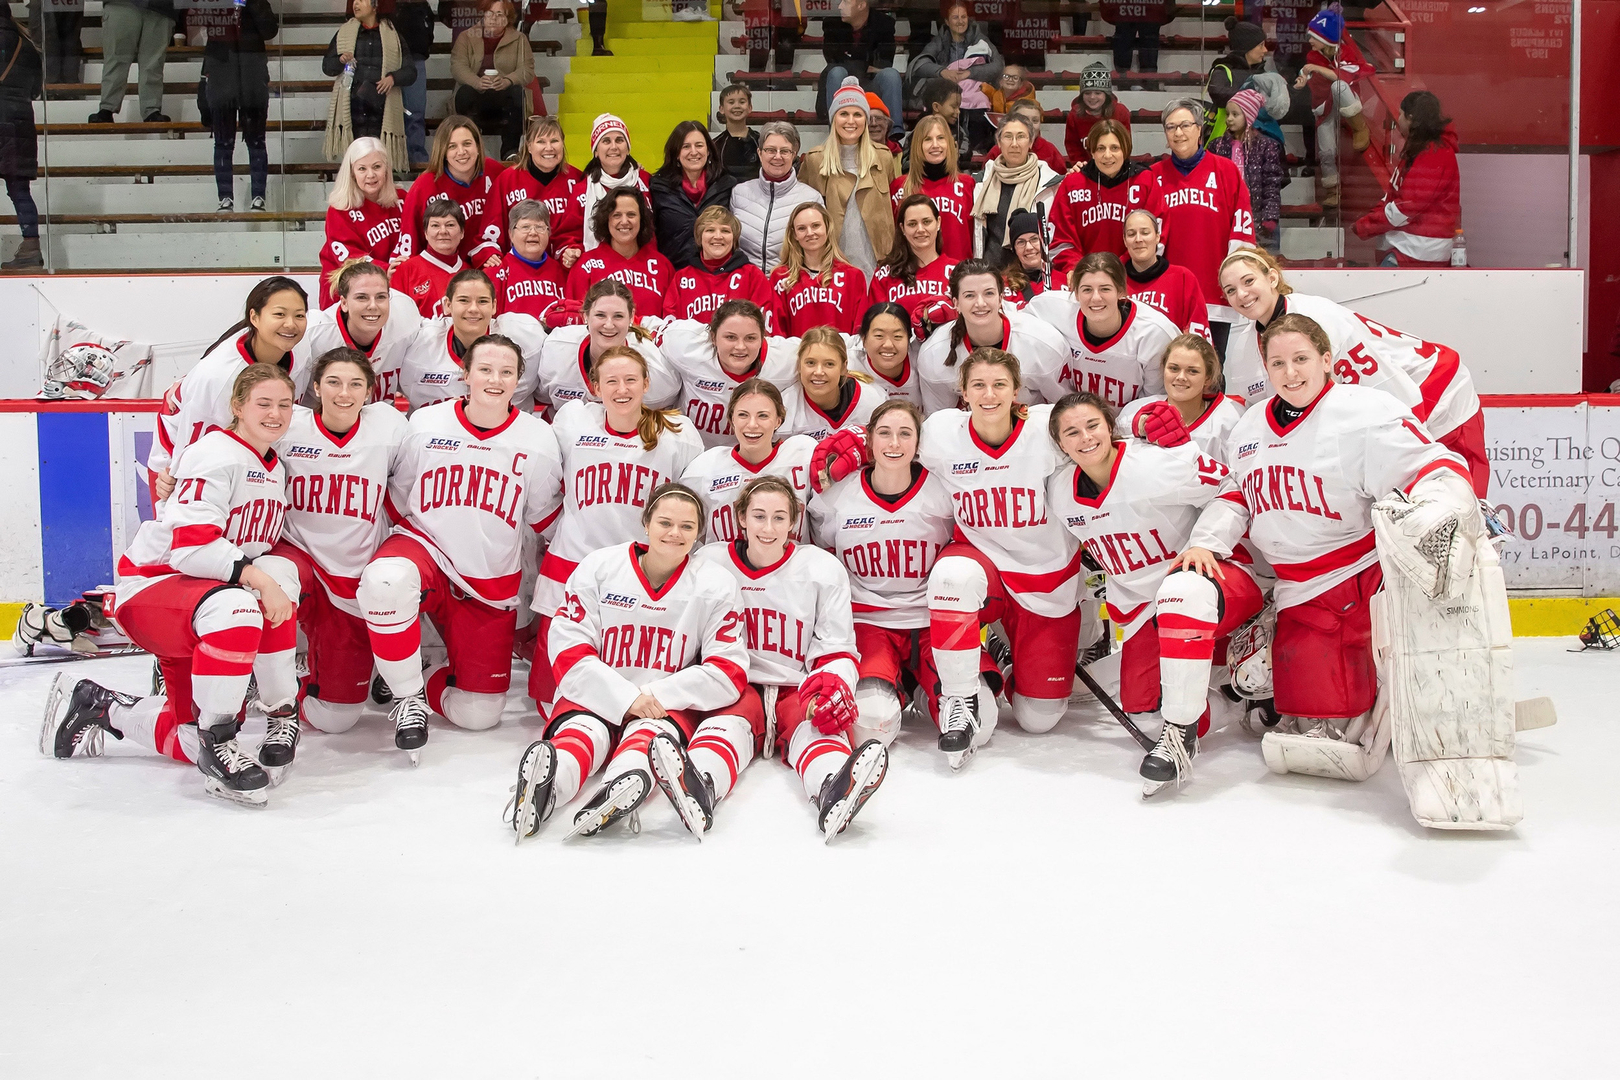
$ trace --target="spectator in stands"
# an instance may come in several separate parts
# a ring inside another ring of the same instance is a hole
[[[50,11],[44,10],[44,0],[28,0],[29,34],[42,53],[45,82],[51,84],[77,84],[83,81],[84,57],[82,41],[83,3],[73,4],[71,10],[64,10],[54,3]]]
[[[894,66],[895,44],[895,21],[887,12],[872,10],[867,0],[839,0],[840,20],[824,20],[824,56],[827,64],[820,83],[820,100],[827,103],[824,112],[829,116],[836,111],[829,100],[852,77],[857,79],[862,87],[872,89],[888,103],[891,122],[900,134],[904,126],[896,119],[903,116],[902,78]]]
[[[752,109],[751,91],[740,83],[731,83],[720,94],[719,118],[725,126],[712,140],[715,154],[724,170],[739,183],[753,179],[759,174],[760,164],[759,150],[760,136],[747,127],[747,121]]]
[[[961,105],[961,92],[956,83],[944,78],[926,80],[918,97],[919,104],[924,116],[935,115],[944,120],[958,149],[958,168],[966,172],[971,166],[973,153],[970,139]],[[907,140],[905,153],[909,156],[909,146],[916,136],[913,128],[913,135]]]
[[[1265,249],[1276,255],[1279,250],[1279,228],[1282,188],[1287,182],[1284,149],[1280,129],[1266,116],[1267,123],[1262,123],[1264,99],[1256,89],[1243,89],[1231,95],[1226,106],[1225,133],[1212,140],[1208,146],[1210,152],[1230,159],[1243,174],[1249,189],[1258,241]]]
[[[1036,99],[1022,98],[1013,103],[1009,114],[1022,116],[1027,119],[1036,135],[1032,149],[1032,153],[1060,175],[1069,170],[1064,155],[1057,146],[1040,134],[1045,117],[1044,110]],[[994,159],[1000,156],[1000,149],[998,145],[990,147],[987,159]]]
[[[901,142],[893,135],[894,130],[886,103],[877,95],[868,91],[866,95],[869,108],[868,119],[869,136],[875,145],[888,149],[898,160],[902,150]]]
[[[891,198],[898,214],[899,207],[908,196],[920,193],[932,199],[940,214],[940,240],[942,254],[955,261],[971,258],[973,250],[973,224],[972,211],[976,183],[974,177],[960,171],[957,147],[948,124],[938,114],[921,117],[912,133],[909,169],[904,177],[896,179],[891,187]]]
[[[773,293],[764,274],[738,247],[741,225],[729,209],[718,205],[705,208],[697,217],[692,231],[698,257],[689,267],[676,270],[671,288],[665,296],[664,315],[669,318],[707,321],[724,302],[734,299],[748,300],[767,312],[772,311]]]
[[[1048,289],[1049,280],[1042,234],[1042,222],[1037,214],[1020,209],[1011,215],[1007,230],[1011,238],[1011,250],[1014,256],[1003,268],[1004,295],[1019,306]]]
[[[1174,19],[1175,0],[1101,0],[1100,11],[1102,19],[1114,27],[1112,46],[1115,82],[1122,83],[1130,71],[1133,51],[1139,60],[1138,73],[1157,73],[1161,27]],[[1134,89],[1143,89],[1143,85],[1134,85]]]
[[[1353,151],[1359,154],[1369,146],[1370,134],[1354,84],[1371,76],[1373,69],[1346,34],[1342,15],[1330,8],[1318,12],[1308,23],[1309,53],[1295,85],[1310,89],[1316,128],[1316,141],[1321,169],[1319,202],[1326,207],[1339,206],[1338,142],[1340,117],[1351,130]]]
[[[457,112],[481,121],[484,128],[500,131],[499,157],[504,160],[516,154],[526,116],[525,93],[534,76],[534,62],[529,40],[515,29],[516,9],[510,0],[479,0],[483,16],[480,32],[463,34],[452,45],[451,70],[457,85],[454,101]]]
[[[1006,229],[1010,215],[1017,210],[1035,210],[1039,204],[1042,217],[1049,216],[1051,199],[1063,176],[1033,154],[1032,148],[1037,129],[1025,115],[1013,114],[1004,119],[996,142],[1002,154],[987,163],[975,195],[973,214],[975,219],[975,255],[999,267],[1009,261],[1011,237]]]
[[[618,280],[631,290],[635,309],[643,319],[661,315],[665,306],[665,297],[673,284],[674,272],[668,261],[657,249],[651,212],[640,190],[634,187],[620,187],[609,191],[593,209],[592,231],[605,241],[588,251],[570,271],[565,290],[567,299],[582,302],[592,285],[606,278]]]
[[[1102,120],[1113,120],[1129,131],[1131,124],[1131,111],[1117,100],[1106,66],[1100,62],[1094,62],[1082,70],[1081,90],[1072,103],[1065,122],[1065,147],[1071,168],[1077,167],[1090,160],[1090,152],[1087,148],[1088,138],[1095,124]]]
[[[131,61],[138,63],[140,116],[147,123],[168,123],[171,119],[162,113],[164,61],[175,25],[175,10],[171,0],[105,0],[102,12],[101,36],[103,52],[100,109],[88,118],[90,123],[112,123],[123,102]]]
[[[584,185],[583,172],[567,162],[564,135],[560,122],[554,116],[534,116],[529,118],[525,131],[523,154],[515,165],[502,172],[496,186],[496,202],[508,216],[524,199],[542,202],[548,210],[547,225],[550,233],[551,253],[559,259],[564,270],[570,269],[581,254],[583,222],[579,206],[579,194]],[[504,229],[499,245],[507,247]]]
[[[597,235],[594,229],[595,207],[613,188],[634,187],[645,197],[650,194],[650,177],[632,155],[627,129],[621,118],[609,113],[601,113],[593,121],[591,141],[593,157],[584,170],[585,186],[583,200],[580,204],[582,215],[582,245],[586,252],[606,241],[606,237]],[[645,309],[648,314],[655,313],[656,309]]]
[[[1213,123],[1208,137],[1217,137],[1225,132],[1226,105],[1231,98],[1253,75],[1264,72],[1267,47],[1265,32],[1257,25],[1228,17],[1225,22],[1229,50],[1212,64],[1205,85],[1205,97],[1212,105],[1210,113]]]
[[[830,101],[831,123],[826,143],[806,153],[801,170],[802,179],[823,197],[839,247],[847,260],[869,278],[876,269],[879,252],[889,252],[896,232],[888,193],[899,171],[893,154],[873,144],[868,129],[869,104],[856,76],[847,76]]]
[[[403,173],[409,164],[425,163],[428,155],[426,136],[427,86],[427,60],[432,50],[435,20],[432,10],[426,0],[395,0],[392,19],[396,31],[405,49],[407,61],[415,71],[415,78],[402,87],[408,162],[398,162]]]
[[[1089,160],[1062,179],[1051,208],[1053,280],[1065,285],[1071,272],[1086,255],[1107,250],[1123,258],[1127,251],[1122,232],[1122,222],[1131,207],[1144,207],[1156,213],[1161,209],[1157,182],[1149,166],[1131,160],[1133,146],[1130,128],[1110,118],[1093,125],[1087,140]]]
[[[961,0],[952,0],[944,13],[945,24],[925,48],[910,58],[907,72],[913,95],[921,97],[921,89],[929,79],[944,78],[960,87],[966,79],[994,85],[999,81],[1004,67],[1003,59],[988,37],[982,24],[972,20],[968,6]],[[975,153],[988,145],[990,128],[981,110],[968,110],[967,137],[959,142]],[[969,65],[971,56],[984,56],[983,62]]]
[[[37,175],[37,140],[32,101],[42,95],[43,67],[40,51],[15,18],[8,5],[0,15],[0,179],[4,180],[7,195],[15,207],[22,242],[11,259],[0,265],[0,270],[19,271],[43,267],[43,257],[40,244],[38,211],[29,187]]]
[[[1036,90],[1025,69],[1018,64],[1007,64],[995,86],[986,83],[986,90],[989,101],[990,112],[1003,114],[1009,111],[1013,103],[1024,100],[1036,102]]]
[[[423,318],[434,318],[445,314],[446,291],[451,278],[467,267],[460,254],[465,232],[466,219],[461,207],[449,198],[437,197],[429,202],[423,216],[424,249],[401,263],[391,276],[391,288],[412,298]]]
[[[1389,249],[1382,265],[1405,267],[1449,267],[1456,232],[1460,224],[1460,185],[1457,161],[1457,136],[1436,95],[1427,91],[1414,91],[1403,97],[1396,123],[1405,142],[1391,175],[1392,193],[1377,207],[1355,223],[1354,232],[1363,239],[1379,238],[1379,247]]]
[[[797,177],[794,166],[800,147],[799,135],[793,125],[781,120],[765,124],[760,133],[760,175],[755,179],[739,183],[732,193],[731,207],[741,226],[739,246],[751,263],[767,273],[777,266],[788,220],[794,209],[805,203],[822,204],[820,193]]]
[[[263,212],[266,208],[268,161],[266,137],[269,103],[269,72],[265,44],[279,33],[279,19],[268,0],[246,0],[231,7],[210,12],[202,71],[214,144],[214,171],[220,211],[232,210],[234,189],[234,148],[238,126],[248,153],[250,176],[250,211]]]
[[[328,110],[324,151],[327,160],[338,161],[352,138],[377,137],[387,148],[391,161],[405,162],[409,155],[405,134],[405,111],[402,87],[417,79],[417,73],[391,20],[379,17],[377,0],[353,0],[354,17],[345,22],[333,36],[322,62],[322,72],[335,78]]]
[[[677,271],[700,261],[694,226],[699,213],[713,205],[728,209],[736,180],[725,172],[713,148],[705,125],[697,121],[683,121],[676,126],[666,142],[663,164],[650,179],[650,193],[654,228],[659,250]]]
[[[339,167],[328,202],[324,242],[319,255],[321,269],[320,308],[327,308],[333,301],[328,277],[343,264],[357,257],[368,258],[385,269],[391,266],[401,226],[401,209],[405,193],[392,183],[392,162],[383,143],[375,138],[363,137],[350,142]]]
[[[608,5],[606,0],[592,0],[589,6],[589,29],[593,44],[592,56],[610,56],[615,55],[606,47],[605,38],[607,26]]]
[[[401,227],[394,258],[398,262],[424,249],[423,214],[428,203],[436,196],[445,196],[460,205],[467,223],[461,253],[471,265],[491,272],[501,261],[499,213],[496,195],[497,184],[504,169],[500,162],[484,156],[481,131],[471,119],[453,113],[440,124],[429,152],[428,168],[412,183],[401,212]]]

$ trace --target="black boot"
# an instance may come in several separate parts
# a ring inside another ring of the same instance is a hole
[[[59,672],[48,695],[40,738],[40,751],[61,759],[77,756],[101,756],[105,734],[121,740],[124,734],[109,719],[113,705],[133,706],[139,699],[134,696],[113,691],[87,679],[75,680],[66,673]]]

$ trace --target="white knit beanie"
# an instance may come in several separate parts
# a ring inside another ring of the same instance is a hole
[[[602,113],[597,116],[593,122],[590,141],[593,157],[598,143],[606,134],[612,131],[617,131],[625,135],[627,145],[629,141],[628,131],[622,119],[611,113]]]
[[[848,107],[859,108],[864,117],[869,115],[870,107],[863,89],[858,78],[854,76],[847,76],[839,88],[832,96],[828,105],[828,117],[835,116],[842,109]]]

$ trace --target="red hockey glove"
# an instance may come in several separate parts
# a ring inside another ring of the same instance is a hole
[[[924,300],[912,312],[912,322],[914,334],[918,339],[925,339],[939,326],[955,320],[958,314],[950,300]]]
[[[1167,402],[1153,402],[1144,406],[1134,417],[1132,423],[1132,435],[1163,447],[1174,447],[1190,442],[1190,437],[1178,410]]]
[[[811,484],[815,493],[820,494],[828,484],[837,482],[857,471],[869,463],[864,428],[853,427],[834,432],[818,444],[812,456],[811,467]]]
[[[544,322],[549,331],[567,326],[583,324],[583,302],[576,300],[566,299],[558,301],[544,312]]]
[[[827,670],[812,672],[800,685],[799,696],[804,705],[807,717],[823,735],[834,735],[847,730],[857,718],[857,709],[853,695],[845,681]]]

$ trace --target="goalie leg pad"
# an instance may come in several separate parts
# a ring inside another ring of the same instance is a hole
[[[1271,730],[1262,736],[1262,755],[1269,770],[1278,774],[1295,773],[1358,782],[1365,781],[1379,770],[1387,753],[1390,728],[1386,698],[1382,693],[1367,718],[1356,718],[1351,724],[1345,740]]]

